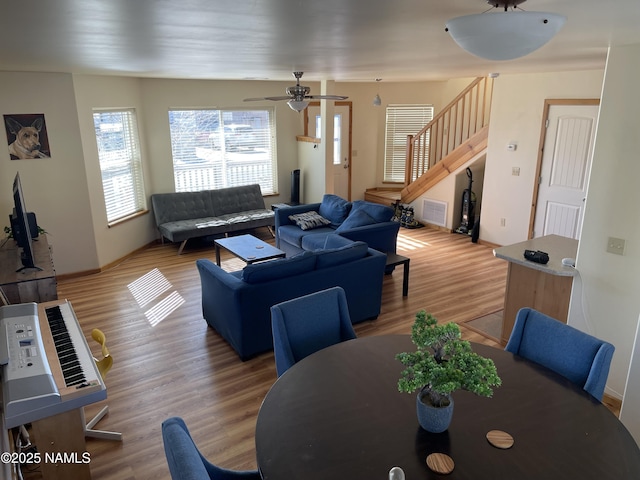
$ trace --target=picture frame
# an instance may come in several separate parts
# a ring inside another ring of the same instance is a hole
[[[43,158],[51,158],[48,136],[44,114],[4,114],[4,121],[7,137],[9,153],[12,160],[17,160]]]

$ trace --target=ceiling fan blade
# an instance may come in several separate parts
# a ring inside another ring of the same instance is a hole
[[[251,98],[244,99],[244,101],[262,101],[266,100],[275,101],[285,101],[283,100],[301,102],[307,99],[319,100],[323,99],[330,100],[344,100],[348,98],[347,96],[333,95],[308,95],[310,91],[309,87],[300,85],[300,79],[304,72],[294,72],[294,76],[296,79],[296,85],[287,88],[286,91],[289,94],[285,96],[275,96]]]
[[[305,96],[305,98],[312,99],[317,99],[336,100],[344,100],[348,98],[348,96],[330,95],[307,95],[309,96]]]
[[[293,97],[287,96],[277,96],[273,97],[266,97],[248,98],[243,100],[246,101],[259,101],[266,100],[275,101],[288,100],[292,98]]]

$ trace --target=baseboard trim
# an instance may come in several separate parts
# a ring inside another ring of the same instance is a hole
[[[159,242],[158,240],[153,240],[153,241],[140,247],[126,255],[114,261],[95,269],[88,270],[56,275],[56,280],[68,280],[72,279],[86,276],[99,273],[112,268],[123,262],[125,260],[129,258]]]

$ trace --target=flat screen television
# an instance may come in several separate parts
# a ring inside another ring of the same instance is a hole
[[[17,173],[13,183],[13,190],[14,208],[10,218],[12,232],[13,236],[21,250],[21,260],[23,267],[17,270],[19,271],[29,268],[41,269],[35,265],[32,233],[28,214],[26,208],[19,173]],[[35,217],[31,213],[33,220],[31,223],[35,223]]]

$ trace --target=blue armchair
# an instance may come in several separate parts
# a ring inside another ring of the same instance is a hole
[[[205,479],[218,480],[260,480],[261,476],[257,470],[247,471],[235,471],[222,468],[210,463],[202,456],[189,433],[187,426],[180,417],[172,417],[162,422],[162,433],[165,452],[172,480],[201,480]]]
[[[272,326],[275,360],[278,377],[298,361],[315,352],[324,348],[356,337],[349,315],[345,291],[340,287],[334,287],[277,304],[271,307]]]
[[[531,308],[522,308],[517,314],[515,324],[505,350],[526,358],[553,370],[565,377],[576,384],[581,386],[594,397],[601,401],[608,376],[611,361],[615,347],[609,343],[598,339]]]

